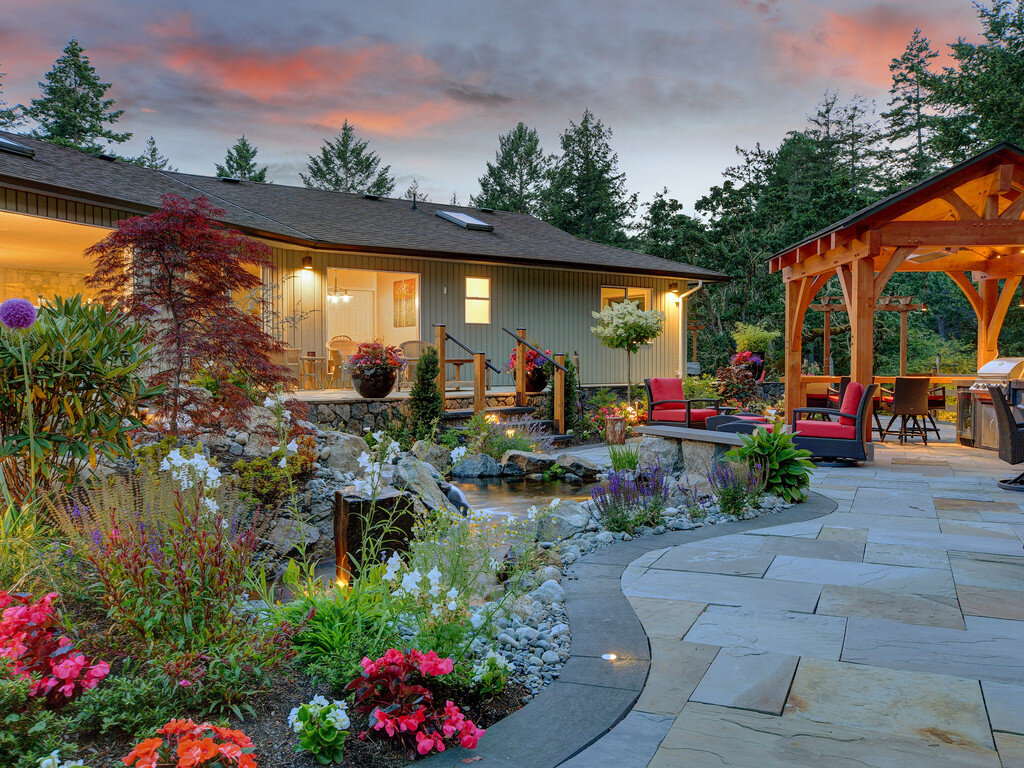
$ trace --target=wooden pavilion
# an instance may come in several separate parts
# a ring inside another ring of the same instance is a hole
[[[979,367],[997,357],[999,335],[1024,269],[1024,150],[1004,142],[922,182],[866,208],[770,258],[770,272],[781,272],[785,283],[785,378],[787,415],[805,403],[808,383],[825,378],[802,375],[803,320],[820,290],[833,275],[838,278],[850,324],[851,344],[851,378],[866,385],[876,380],[873,369],[874,316],[889,280],[895,272],[939,272],[947,274],[961,289],[978,317],[977,358]],[[936,377],[934,384],[952,383],[950,377]]]

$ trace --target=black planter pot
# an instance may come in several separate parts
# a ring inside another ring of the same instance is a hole
[[[360,377],[353,375],[352,380],[353,386],[362,397],[369,399],[376,399],[383,398],[390,394],[394,387],[397,377],[397,369],[389,368],[378,368],[366,372]]]
[[[746,367],[756,381],[758,381],[763,373],[765,365],[763,361],[759,363],[748,363]]]
[[[526,391],[532,393],[536,393],[544,391],[548,382],[548,375],[541,365],[526,373]]]

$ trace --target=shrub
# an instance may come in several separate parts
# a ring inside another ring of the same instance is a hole
[[[764,492],[775,495],[791,503],[804,501],[806,497],[804,490],[810,484],[810,473],[814,466],[809,460],[811,452],[795,447],[792,434],[777,429],[771,433],[761,427],[750,435],[740,435],[742,445],[728,452],[726,456],[729,460],[745,462],[751,470],[761,475]]]
[[[390,650],[377,660],[363,659],[363,673],[346,688],[353,695],[353,712],[370,715],[371,730],[397,739],[407,746],[415,748],[420,755],[442,750],[454,739],[465,748],[474,749],[484,731],[463,715],[457,706],[448,700],[442,707],[434,698],[434,694],[426,685],[434,678],[451,673],[454,667],[453,659],[440,657],[434,652],[421,653],[414,649],[404,653],[395,649]]]
[[[639,446],[636,444],[625,444],[621,445],[608,445],[608,450],[612,468],[615,471],[620,471],[627,470],[631,471],[636,470],[639,464]]]
[[[581,400],[581,394],[577,367],[571,360],[567,360],[563,363],[566,369],[564,387],[564,407],[565,429],[567,433],[576,432],[580,429],[583,423],[583,414]],[[554,385],[553,380],[549,386],[548,396],[544,401],[544,417],[548,420],[554,420]]]
[[[28,502],[20,508],[12,503],[4,504],[0,499],[0,585],[6,585],[11,592],[20,591],[37,594],[55,589],[62,580],[63,565],[59,549],[53,540],[52,531],[45,526],[36,511],[37,505]]]
[[[735,366],[729,366],[718,369],[716,376],[719,389],[719,395],[726,403],[742,408],[759,397],[759,392],[757,384],[752,374],[745,367]]]
[[[770,360],[773,354],[775,343],[781,335],[780,331],[767,329],[759,324],[748,324],[738,321],[732,335],[738,352],[748,351],[757,355],[764,361]]]
[[[300,743],[294,747],[296,752],[307,751],[311,753],[323,764],[342,761],[344,745],[350,724],[345,701],[330,702],[322,696],[316,696],[312,701],[292,709],[288,718],[289,724],[298,737]]]
[[[166,740],[156,737],[139,742],[123,760],[124,765],[142,768],[176,765],[180,768],[230,768],[257,768],[257,763],[253,755],[253,743],[243,732],[205,723],[197,725],[192,719],[184,720],[171,720],[156,733],[168,738]]]
[[[688,376],[682,378],[682,387],[685,399],[717,399],[720,395],[718,383],[713,376],[706,374],[699,376]]]
[[[606,483],[592,488],[592,498],[598,515],[609,530],[620,532],[631,532],[638,526],[656,526],[662,522],[661,513],[665,507],[669,492],[665,473],[659,465],[639,473],[620,471],[610,473]]]
[[[173,717],[175,704],[168,700],[164,687],[151,676],[124,671],[120,675],[106,679],[103,685],[83,693],[75,703],[74,726],[82,732],[106,734],[113,733],[138,738],[150,733]]]
[[[64,739],[62,724],[58,715],[54,711],[43,709],[38,701],[29,700],[28,692],[31,684],[28,680],[6,678],[4,670],[0,667],[0,764],[8,768],[38,768],[39,761],[51,755],[54,751],[71,749],[75,746]]]
[[[237,476],[237,486],[242,498],[270,509],[277,508],[285,498],[293,493],[297,481],[311,476],[317,456],[315,439],[309,436],[303,436],[288,445],[294,448],[293,452],[288,452],[288,447],[279,449],[266,457],[258,457],[248,460],[239,460],[232,467]]]
[[[36,492],[61,491],[73,485],[82,471],[102,457],[113,459],[130,453],[129,433],[142,425],[136,414],[139,404],[158,393],[145,385],[138,372],[148,359],[148,348],[144,347],[145,330],[118,310],[85,303],[79,297],[57,298],[43,304],[32,327],[22,330],[0,329],[0,465],[14,501],[20,504]],[[31,408],[27,407],[26,382],[32,389]]]
[[[415,382],[410,392],[409,403],[409,411],[412,422],[412,430],[416,439],[432,439],[438,428],[443,413],[444,399],[437,382],[440,370],[438,353],[435,348],[429,347],[423,353],[417,363],[415,373]]]
[[[627,354],[627,396],[632,394],[631,387],[632,354],[638,351],[642,345],[660,336],[664,328],[665,314],[658,310],[641,310],[638,302],[628,300],[611,304],[605,307],[599,312],[592,312],[593,317],[598,320],[598,324],[590,329],[601,343],[608,348],[625,350]]]
[[[761,495],[761,471],[744,464],[738,465],[728,462],[722,462],[717,464],[708,472],[707,479],[722,513],[738,518],[742,515],[745,507],[758,501]]]
[[[89,490],[81,499],[52,504],[52,513],[79,558],[91,568],[90,591],[106,610],[112,625],[109,637],[117,651],[142,659],[173,701],[187,701],[193,708],[236,709],[264,685],[266,672],[277,667],[290,654],[290,626],[267,626],[254,614],[241,608],[257,537],[253,521],[246,517],[235,493],[223,484],[208,492],[204,479],[182,488],[183,469],[177,480],[165,471],[129,479],[113,477]]]

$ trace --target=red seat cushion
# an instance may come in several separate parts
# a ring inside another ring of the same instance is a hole
[[[686,408],[663,408],[653,412],[653,420],[658,421],[672,421],[686,423]],[[704,423],[708,417],[714,416],[718,414],[717,410],[710,408],[691,408],[690,413],[690,421],[696,423]]]
[[[928,400],[928,409],[945,409],[946,405],[946,398],[942,396],[929,395]]]
[[[757,415],[736,415],[735,418],[746,421],[764,422],[765,420],[763,416]]]
[[[649,383],[652,404],[658,401],[672,400],[681,401],[685,399],[681,380],[677,378],[652,378]],[[656,420],[676,420],[685,421],[685,415],[680,419],[675,419],[663,417],[663,412],[676,410],[680,408],[681,403],[670,403],[662,405],[652,405],[652,417]]]
[[[894,396],[888,395],[886,395],[881,398],[884,403],[888,404],[892,404],[894,401]]]
[[[857,433],[854,426],[835,422],[804,420],[796,420],[796,431],[808,437],[832,438],[837,439],[854,439]]]
[[[856,381],[851,381],[847,386],[840,409],[841,412],[849,414],[856,414],[860,405],[864,390],[863,385]],[[855,426],[855,419],[841,416],[838,423],[848,426]]]

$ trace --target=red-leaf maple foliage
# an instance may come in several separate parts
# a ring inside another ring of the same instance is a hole
[[[177,195],[165,194],[160,209],[149,215],[120,221],[117,230],[85,252],[95,259],[95,270],[86,283],[99,289],[101,301],[119,304],[130,316],[147,320],[149,342],[153,344],[151,384],[164,384],[164,392],[153,404],[164,427],[174,434],[215,423],[241,427],[252,402],[245,388],[269,389],[290,379],[288,369],[270,362],[269,353],[282,350],[281,343],[264,331],[262,318],[269,309],[267,300],[261,296],[261,268],[270,266],[270,248],[214,220],[225,213],[202,196],[190,200]],[[211,374],[219,384],[212,399],[188,382],[201,373]],[[255,313],[244,311],[234,300],[249,293]]]

